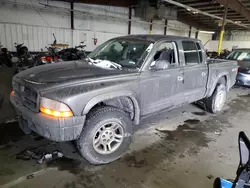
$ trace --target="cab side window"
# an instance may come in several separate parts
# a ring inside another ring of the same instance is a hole
[[[183,49],[183,51],[185,59],[185,63],[188,65],[194,65],[199,63],[200,62],[199,55],[196,45],[193,41],[182,41]]]

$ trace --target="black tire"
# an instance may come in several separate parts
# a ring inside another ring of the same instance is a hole
[[[82,156],[92,164],[106,164],[114,161],[120,158],[127,150],[132,140],[133,129],[133,125],[131,120],[125,112],[120,109],[109,106],[101,107],[96,109],[87,117],[85,125],[79,138],[77,141],[77,147]],[[97,152],[94,148],[93,143],[93,139],[98,129],[105,124],[109,122],[114,122],[114,121],[120,124],[122,127],[125,135],[121,144],[113,153],[107,154],[101,154]]]
[[[206,109],[210,112],[216,114],[214,113],[219,113],[222,109],[226,101],[227,96],[227,92],[225,84],[218,83],[213,93],[210,97],[206,98],[205,101]],[[217,108],[215,104],[216,102],[216,100],[215,100],[217,96],[220,92],[223,92],[224,96],[225,94],[225,99],[220,108]]]

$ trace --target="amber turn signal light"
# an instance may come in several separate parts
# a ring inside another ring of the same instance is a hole
[[[45,114],[55,117],[63,117],[61,118],[65,117],[64,118],[68,117],[72,117],[73,115],[74,114],[70,111],[57,111],[50,109],[42,107],[40,107],[40,111]]]
[[[12,90],[10,94],[13,95],[15,94],[14,90]]]

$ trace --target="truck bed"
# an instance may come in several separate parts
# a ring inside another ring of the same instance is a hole
[[[220,77],[224,76],[226,80],[228,90],[234,85],[236,80],[235,80],[237,72],[237,63],[236,61],[232,61],[221,59],[209,59],[207,60],[208,70],[208,76],[207,91],[207,95],[211,95],[211,93],[215,87],[214,83],[217,83],[217,81]]]

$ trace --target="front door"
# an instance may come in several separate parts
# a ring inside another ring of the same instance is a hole
[[[199,100],[203,98],[206,91],[207,80],[208,76],[208,70],[204,55],[203,56],[204,53],[199,42],[189,41],[182,41],[185,62],[184,69],[184,99],[186,103],[190,103]]]
[[[168,60],[170,64],[168,68],[160,70],[155,70],[151,67],[150,70],[143,72],[140,77],[141,102],[141,115],[145,115],[168,108],[172,108],[176,106],[181,103],[180,98],[183,98],[183,68],[180,68],[178,60],[178,57],[176,45],[174,42],[161,42],[158,46],[153,59],[152,60],[152,67],[159,57],[161,53],[167,50],[171,56]]]

